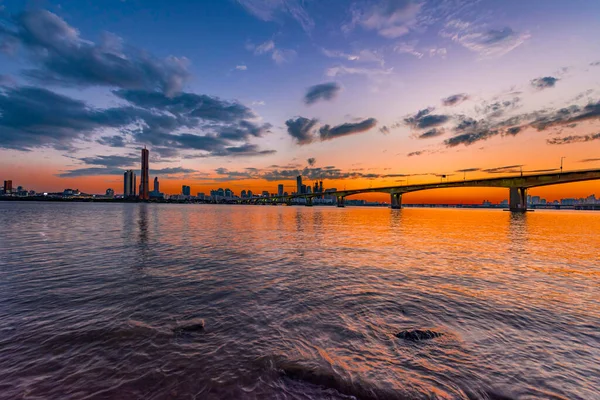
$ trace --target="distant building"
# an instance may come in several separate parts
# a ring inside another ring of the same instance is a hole
[[[114,190],[112,188],[108,188],[106,191],[105,195],[110,198],[113,198],[114,196]]]
[[[250,190],[247,191],[247,196],[248,198],[252,198],[253,196],[253,192]]]
[[[123,193],[124,197],[132,197],[136,195],[136,175],[134,171],[132,170],[127,170],[124,174],[124,188]]]
[[[300,186],[300,190],[299,193],[302,194],[306,194],[306,192],[307,186],[303,184]]]
[[[266,190],[262,192],[262,196],[265,197],[269,197],[269,192]]]
[[[296,177],[297,187],[297,192],[298,194],[302,193],[302,176],[300,175]]]
[[[283,184],[279,184],[278,187],[278,193],[277,191],[278,196],[283,196],[284,189],[284,185]]]
[[[228,198],[232,198],[233,196],[233,192],[228,188],[226,188],[224,192],[225,197]]]
[[[317,192],[322,193],[323,193],[324,189],[323,188],[323,182],[322,179],[319,183],[319,191]]]
[[[307,194],[311,194],[312,190],[310,185],[309,185],[307,186],[306,187],[306,192]]]
[[[242,190],[241,193],[241,198],[246,198],[247,196],[246,190]]]
[[[155,177],[154,180],[153,190],[155,193],[159,193],[160,192],[159,187],[159,182],[158,177]]]
[[[9,194],[12,193],[12,180],[5,180],[4,183],[3,187],[4,191],[5,194]]]
[[[143,200],[149,200],[149,150],[145,148],[141,150],[141,180],[139,197]]]
[[[190,196],[191,194],[191,187],[186,185],[183,185],[182,188],[182,195],[186,196]]]

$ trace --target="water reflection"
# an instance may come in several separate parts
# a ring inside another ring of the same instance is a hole
[[[600,232],[600,213],[538,211],[524,215],[492,210],[466,210],[357,208],[127,204],[0,204],[0,208],[20,207],[17,211],[0,212],[0,257],[0,398],[68,398],[72,397],[147,398],[193,397],[214,399],[281,398],[414,398],[475,399],[503,395],[514,398],[599,398],[595,378],[600,375],[600,306],[597,295],[600,284],[600,241],[589,232]],[[411,342],[394,336],[399,330],[432,330],[443,335],[424,342]],[[205,331],[175,335],[172,327],[190,320],[205,319]],[[122,220],[122,224],[107,226],[106,221]],[[72,229],[63,229],[67,219]]]

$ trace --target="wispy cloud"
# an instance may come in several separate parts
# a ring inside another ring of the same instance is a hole
[[[447,23],[444,30],[440,32],[440,36],[448,38],[468,49],[479,54],[483,57],[499,57],[504,55],[525,43],[531,36],[528,32],[517,32],[509,27],[505,27],[500,29],[491,29],[458,20],[452,20]]]
[[[293,61],[297,55],[296,50],[286,49],[282,49],[276,46],[275,42],[272,40],[268,40],[255,47],[253,44],[249,43],[246,46],[247,49],[254,52],[255,55],[260,55],[269,54],[274,62],[280,65],[286,63]]]
[[[237,0],[247,11],[256,17],[264,21],[277,21],[279,16],[289,15],[299,23],[306,32],[310,32],[314,28],[315,24],[313,20],[303,6],[303,2],[300,0]]]

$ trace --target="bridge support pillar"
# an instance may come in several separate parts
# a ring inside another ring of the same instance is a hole
[[[312,197],[306,197],[305,200],[305,206],[310,207],[312,207],[313,206]]]
[[[402,207],[402,194],[400,193],[391,193],[391,209],[401,209]]]
[[[510,211],[517,212],[527,212],[527,188],[510,188],[509,207]]]
[[[344,196],[336,196],[337,207],[345,207],[344,200]]]

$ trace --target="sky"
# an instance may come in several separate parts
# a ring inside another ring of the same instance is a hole
[[[275,192],[280,182],[292,193],[299,173],[308,184],[322,179],[326,188],[348,189],[440,181],[499,176],[557,170],[563,158],[565,171],[600,167],[600,2],[588,0],[530,2],[507,0],[205,0],[201,1],[119,0],[77,0],[45,1],[0,0],[0,177],[31,190],[52,192],[74,187],[88,193],[103,193],[109,187],[121,194],[125,169],[140,169],[140,149],[146,146],[151,153],[151,179],[158,175],[163,193],[180,193],[182,183],[192,186],[192,194],[218,188]],[[403,202],[463,203],[504,200],[509,195],[502,189],[455,189],[410,193]],[[600,194],[600,181],[538,188],[530,192],[553,199]],[[371,194],[362,198],[389,201],[389,195]]]

